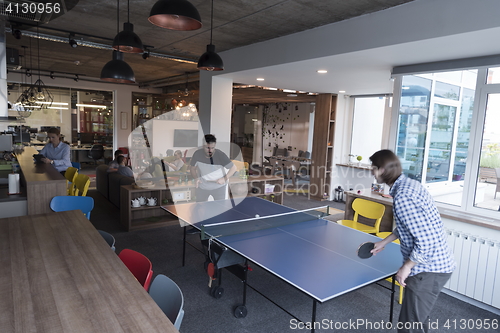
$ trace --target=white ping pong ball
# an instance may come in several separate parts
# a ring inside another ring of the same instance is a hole
[[[260,217],[257,213],[255,216],[256,218]]]

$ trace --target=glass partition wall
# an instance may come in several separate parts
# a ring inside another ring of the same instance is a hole
[[[26,144],[44,144],[46,140],[46,130],[51,127],[59,127],[66,142],[73,144],[87,144],[100,143],[112,146],[113,140],[113,92],[51,87],[47,87],[53,98],[52,104],[48,105],[42,100],[36,102],[28,108],[24,108],[17,102],[20,95],[31,86],[27,84],[8,83],[9,116],[17,117],[16,121],[0,123],[0,132],[12,132],[17,133],[21,127],[23,132],[31,134],[18,139],[14,133],[14,140]]]

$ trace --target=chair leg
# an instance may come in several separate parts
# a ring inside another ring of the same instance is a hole
[[[403,288],[400,284],[399,300],[398,301],[399,304],[402,304],[403,298],[404,286]]]

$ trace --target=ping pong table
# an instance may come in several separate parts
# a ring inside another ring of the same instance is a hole
[[[199,229],[207,237],[221,246],[235,252],[246,260],[259,266],[313,298],[312,318],[311,323],[316,323],[316,303],[322,303],[349,292],[393,276],[402,264],[402,257],[398,245],[393,243],[387,245],[384,251],[368,259],[361,259],[356,255],[359,245],[368,241],[377,242],[380,238],[338,224],[334,222],[323,219],[311,212],[299,211],[256,197],[247,197],[236,205],[230,200],[211,201],[161,206],[167,211],[178,217],[180,221]],[[236,274],[244,282],[243,305],[237,306],[234,311],[235,316],[242,317],[246,315],[245,305],[247,280],[246,275],[247,269],[243,268],[244,274]],[[391,288],[390,319],[392,323],[394,295],[394,281]],[[297,318],[280,306],[287,313]]]

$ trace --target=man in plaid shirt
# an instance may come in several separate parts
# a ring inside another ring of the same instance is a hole
[[[404,262],[396,275],[396,280],[406,289],[399,320],[403,327],[411,327],[411,329],[402,328],[398,327],[398,333],[415,332],[428,332],[427,320],[441,290],[450,277],[455,267],[455,263],[448,245],[439,213],[431,196],[421,183],[403,175],[401,164],[397,156],[391,150],[380,150],[370,157],[372,164],[372,172],[378,183],[385,183],[391,186],[390,194],[393,198],[393,211],[396,223],[396,227],[392,233],[382,241],[375,243],[375,247],[372,251],[373,255],[380,252],[387,244],[399,238]],[[403,323],[412,323],[407,325]]]

